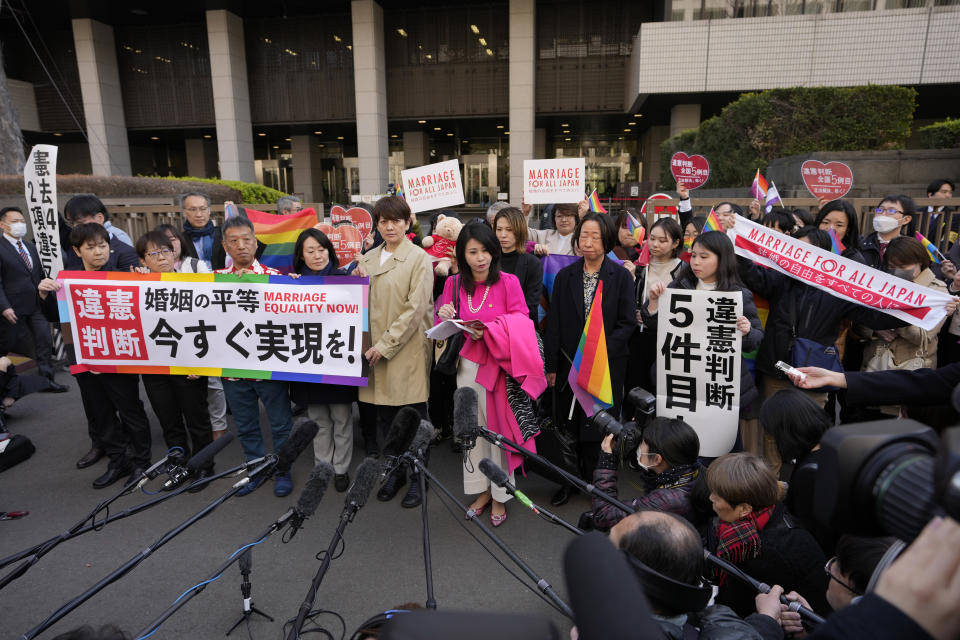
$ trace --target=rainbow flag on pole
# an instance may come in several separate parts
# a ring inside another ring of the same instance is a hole
[[[645,235],[645,228],[631,215],[627,213],[627,220],[628,230],[640,246],[643,243]]]
[[[837,233],[836,233],[835,229],[831,228],[828,231],[831,241],[831,248],[832,252],[838,255],[842,255],[845,250],[845,246],[843,244],[840,240]]]
[[[603,284],[601,280],[598,285],[584,328],[568,377],[568,381],[574,394],[587,416],[593,416],[595,412],[612,406],[612,387],[602,314],[602,292]]]
[[[590,211],[596,213],[608,213],[601,203],[596,189],[595,188],[588,198],[588,202]]]
[[[703,232],[716,231],[724,231],[723,225],[714,209],[712,208],[703,227]]]
[[[769,187],[768,183],[759,171],[758,168],[756,174],[750,189],[750,192],[753,197],[759,200],[764,200]]]
[[[398,182],[395,186],[395,196],[399,197],[405,200],[405,196],[402,187],[402,183]]]
[[[920,241],[924,248],[930,256],[932,261],[937,264],[940,264],[942,259],[946,259],[936,246],[927,239],[920,233],[916,231],[915,235],[916,239]]]
[[[318,221],[315,210],[311,208],[307,208],[295,213],[284,215],[280,215],[254,210],[247,208],[245,212],[247,217],[253,224],[257,238],[267,246],[259,261],[262,264],[278,270],[283,274],[289,273],[293,267],[293,254],[296,241],[301,232],[316,225]]]

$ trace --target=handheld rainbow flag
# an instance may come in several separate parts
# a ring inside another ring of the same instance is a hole
[[[575,397],[588,417],[593,416],[595,412],[612,406],[612,387],[602,314],[602,289],[604,284],[600,281],[588,314],[582,335],[568,376],[568,380]]]
[[[711,209],[703,228],[703,232],[716,231],[724,231],[723,226],[715,210]]]
[[[916,239],[920,241],[924,248],[930,256],[932,261],[937,264],[940,264],[942,260],[946,259],[936,246],[927,239],[920,233],[916,231],[915,235]]]
[[[756,174],[750,189],[750,192],[753,197],[759,200],[764,200],[766,196],[769,186],[767,182],[759,171],[758,168]]]
[[[783,203],[780,197],[775,183],[771,183],[770,187],[766,191],[765,210],[768,214],[774,206],[778,205],[782,207]]]
[[[595,188],[587,199],[590,211],[596,213],[608,213],[606,209],[602,206],[596,189]]]
[[[838,255],[842,255],[846,248],[840,240],[837,233],[836,233],[835,229],[831,228],[828,231],[831,241],[831,248],[832,252]]]
[[[245,209],[246,216],[253,223],[257,239],[267,246],[259,259],[260,263],[278,270],[284,275],[293,270],[293,254],[297,238],[303,230],[311,228],[318,223],[315,209],[307,208],[296,213],[280,215],[249,209]]]
[[[627,218],[628,230],[633,237],[637,241],[638,245],[643,243],[645,235],[645,228],[631,215],[627,213]]]
[[[405,200],[405,196],[402,188],[402,184],[400,183],[396,183],[395,188],[395,195]]]

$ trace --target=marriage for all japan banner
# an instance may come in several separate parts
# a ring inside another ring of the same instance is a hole
[[[742,314],[742,295],[741,291],[731,292],[668,289],[659,297],[657,331],[658,358],[657,377],[657,416],[681,419],[693,427],[700,439],[700,456],[715,457],[731,452],[736,439],[739,422],[739,413],[742,334],[737,330],[737,320]]]
[[[948,294],[921,286],[780,233],[737,216],[732,238],[736,253],[761,265],[773,268],[795,279],[823,290],[839,298],[879,310],[926,330],[934,329],[946,315],[946,306],[951,299]]]
[[[65,336],[71,336],[77,364],[72,372],[92,371],[119,373],[187,374],[328,383],[366,386],[367,366],[362,354],[368,337],[368,278],[355,277],[303,277],[296,279],[285,276],[214,274],[139,274],[112,272],[63,271],[59,279],[64,286],[58,291],[59,310]]]

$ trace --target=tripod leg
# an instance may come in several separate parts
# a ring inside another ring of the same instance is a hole
[[[257,614],[265,618],[271,622],[274,622],[274,618],[273,618],[264,612],[260,610],[251,604],[250,614]]]

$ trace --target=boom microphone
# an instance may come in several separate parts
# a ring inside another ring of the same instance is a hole
[[[539,510],[526,495],[519,491],[513,484],[509,482],[509,476],[504,470],[488,458],[483,458],[479,464],[479,470],[494,484],[504,489],[515,497],[523,505],[539,514]]]
[[[478,397],[476,391],[469,387],[458,387],[454,393],[453,426],[455,442],[461,445],[463,451],[466,452],[474,448],[478,433]]]
[[[357,511],[364,506],[377,480],[378,464],[371,458],[366,458],[358,467],[355,473],[355,478],[347,493],[341,518],[346,517],[351,520]]]
[[[300,495],[297,505],[293,510],[289,540],[293,537],[302,525],[305,519],[313,515],[323,497],[334,474],[333,466],[326,461],[322,461],[314,467]]]
[[[195,475],[200,470],[212,462],[216,455],[232,442],[235,437],[233,433],[228,431],[223,436],[212,442],[196,453],[189,459],[185,467],[179,466],[168,472],[168,478],[163,485],[163,490],[169,490],[177,486],[185,479],[191,475]]]
[[[285,474],[289,473],[293,463],[305,448],[309,446],[319,431],[319,427],[316,422],[309,420],[305,420],[296,427],[282,446],[277,449],[276,453],[277,457],[276,474]]]
[[[425,420],[421,420],[415,436],[409,448],[409,453],[421,459],[428,449],[431,441],[433,439],[435,430],[432,424]]]
[[[381,468],[380,482],[384,481],[389,474],[397,468],[397,458],[409,449],[415,437],[421,421],[420,414],[411,407],[404,407],[398,411],[388,431],[383,452],[385,458]]]

